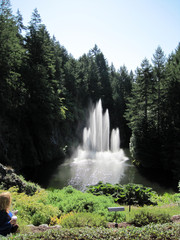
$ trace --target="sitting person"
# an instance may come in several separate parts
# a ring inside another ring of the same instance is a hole
[[[18,228],[18,225],[16,223],[16,219],[13,219],[13,213],[9,210],[11,205],[11,194],[9,192],[5,192],[0,194],[0,235],[6,236],[8,234],[16,232]]]

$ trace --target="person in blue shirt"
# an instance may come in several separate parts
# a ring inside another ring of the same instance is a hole
[[[11,233],[13,233],[17,231],[18,227],[17,223],[16,225],[16,220],[12,218],[13,214],[9,209],[10,209],[11,203],[11,194],[9,192],[5,192],[0,194],[0,235],[6,236],[7,235]]]

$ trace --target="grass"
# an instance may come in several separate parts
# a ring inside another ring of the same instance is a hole
[[[131,207],[131,211],[129,213],[129,208],[128,206],[124,206],[125,208],[126,221],[128,222],[132,220],[135,216],[137,214],[141,213],[142,211],[147,212],[154,214],[167,214],[171,216],[180,214],[180,206],[176,203],[170,203],[168,204],[167,204],[159,206],[146,206],[142,207],[134,206]]]

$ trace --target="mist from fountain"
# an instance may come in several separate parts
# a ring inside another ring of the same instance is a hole
[[[83,142],[82,146],[79,146],[71,164],[72,168],[71,174],[72,176],[68,184],[75,186],[82,186],[81,190],[86,186],[95,184],[100,181],[112,183],[112,184],[119,183],[121,178],[124,176],[124,172],[126,168],[126,164],[125,163],[128,159],[124,154],[123,150],[120,147],[120,132],[118,128],[112,130],[110,135],[110,122],[108,108],[103,114],[102,103],[100,99],[96,104],[94,108],[91,109],[89,119],[88,127],[85,127],[83,131]]]

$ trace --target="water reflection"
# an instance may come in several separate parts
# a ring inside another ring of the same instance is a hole
[[[123,178],[124,178],[126,169],[128,168],[129,164],[126,163],[128,159],[124,154],[123,150],[119,150],[118,152],[91,152],[91,156],[87,156],[87,152],[83,151],[84,150],[79,149],[78,158],[74,158],[73,160],[67,160],[64,164],[60,165],[57,171],[53,176],[50,182],[49,186],[54,187],[62,187],[62,185],[71,185],[76,188],[80,190],[85,190],[86,186],[90,185],[94,185],[100,181],[112,183],[113,184],[120,183]]]
[[[120,154],[118,155],[119,159],[117,157],[117,153],[111,154],[106,153],[106,158],[102,157],[103,152],[96,153],[96,160],[90,159],[80,159],[74,158],[72,161],[71,159],[67,160],[56,169],[54,173],[51,177],[49,181],[48,187],[58,188],[60,189],[69,185],[71,185],[79,190],[84,191],[88,185],[94,185],[100,181],[107,182],[114,184],[118,183],[123,184],[133,183],[137,184],[141,184],[148,187],[152,188],[159,193],[172,192],[173,190],[169,188],[165,187],[154,181],[149,181],[146,177],[142,176],[135,166],[131,162],[127,156],[129,156],[128,151],[123,152],[122,148]],[[119,157],[123,155],[124,156],[123,160]],[[82,151],[81,155],[82,157],[84,153]]]
[[[73,162],[71,164],[71,179],[68,184],[78,187],[82,190],[84,190],[87,185],[93,185],[99,182],[99,181],[108,182],[114,184],[120,182],[124,175],[125,170],[128,166],[124,163],[129,159],[124,156],[124,155],[122,150],[119,151],[114,153],[110,152],[97,152],[93,154],[95,154],[94,159],[88,158],[75,158]],[[84,151],[80,150],[82,155],[86,154],[85,153]]]

